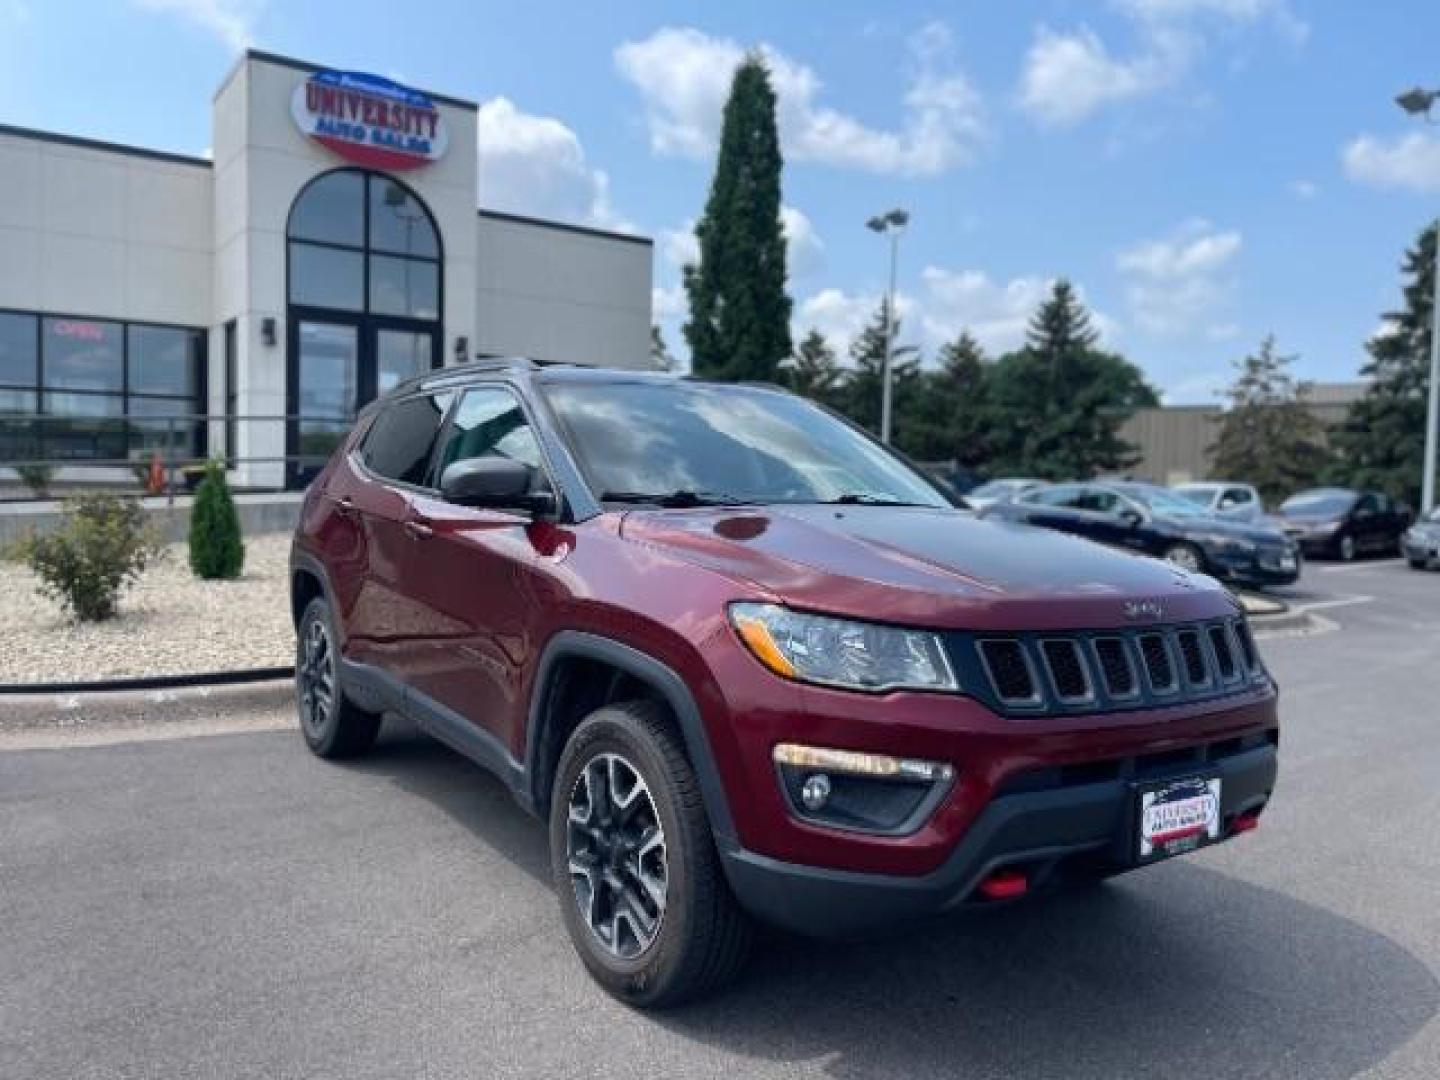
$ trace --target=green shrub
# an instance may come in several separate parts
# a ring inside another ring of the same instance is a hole
[[[55,466],[47,463],[34,463],[16,466],[16,473],[21,482],[38,498],[44,498],[48,496],[50,483],[56,472]]]
[[[197,489],[191,514],[189,534],[189,557],[192,570],[201,579],[234,579],[240,575],[244,560],[244,551],[239,520],[220,462],[212,461],[206,465],[205,477]]]
[[[67,503],[65,524],[49,534],[32,537],[19,545],[18,553],[41,580],[40,592],[59,603],[81,621],[100,621],[114,616],[120,594],[161,554],[158,543],[146,525],[143,512],[135,502],[102,492],[78,496]]]

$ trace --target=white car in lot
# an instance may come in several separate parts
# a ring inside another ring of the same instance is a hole
[[[1424,569],[1433,564],[1440,563],[1440,507],[1436,507],[1430,514],[1411,525],[1401,538],[1402,550],[1411,568]]]
[[[1205,481],[1174,485],[1172,490],[1188,500],[1208,510],[1215,515],[1227,519],[1246,522],[1255,522],[1265,515],[1263,504],[1257,489],[1252,485],[1227,481]]]

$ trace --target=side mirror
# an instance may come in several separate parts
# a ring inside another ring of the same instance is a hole
[[[1120,519],[1132,528],[1137,527],[1144,522],[1144,515],[1139,511],[1131,507],[1121,508],[1118,515]]]
[[[537,515],[553,514],[556,499],[550,491],[532,491],[536,470],[523,462],[501,457],[483,457],[453,463],[443,470],[440,483],[441,495],[445,500],[462,506],[519,511]]]

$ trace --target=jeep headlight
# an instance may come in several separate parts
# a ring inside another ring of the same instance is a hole
[[[955,691],[960,689],[939,636],[935,633],[796,612],[774,604],[736,603],[729,608],[730,619],[739,637],[762,664],[782,677],[829,686],[872,692],[900,689]]]

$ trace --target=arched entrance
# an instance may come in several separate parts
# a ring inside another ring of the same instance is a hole
[[[443,251],[440,235],[428,208],[410,188],[385,174],[346,168],[326,173],[310,181],[293,202],[287,225],[287,414],[296,418],[287,425],[287,453],[293,457],[286,479],[291,486],[304,485],[350,428],[358,408],[404,379],[440,365],[443,309]]]

